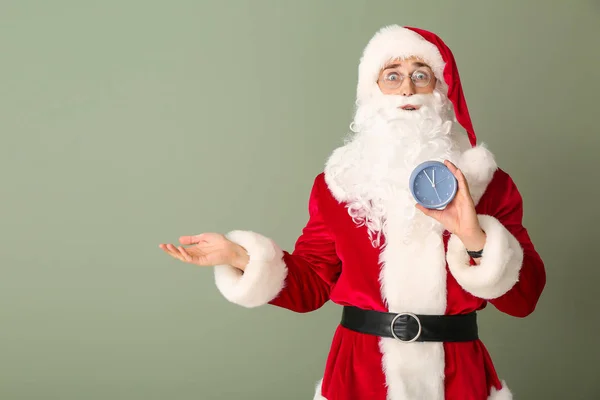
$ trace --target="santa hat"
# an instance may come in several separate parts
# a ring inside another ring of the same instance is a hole
[[[453,54],[447,46],[438,36],[431,32],[417,28],[392,25],[380,29],[367,44],[360,61],[357,91],[357,106],[369,100],[374,94],[379,92],[377,81],[381,70],[389,61],[413,56],[421,59],[430,66],[438,81],[437,88],[448,96],[453,105],[456,118],[458,122],[466,131],[472,146],[476,145],[476,137],[463,93],[459,75]]]

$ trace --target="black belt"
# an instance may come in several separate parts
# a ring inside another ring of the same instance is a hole
[[[350,306],[345,306],[342,314],[341,325],[349,329],[359,332],[384,337],[394,338],[402,342],[460,342],[478,340],[477,316],[475,312],[458,315],[416,315],[412,313],[392,313],[369,310],[364,310]]]

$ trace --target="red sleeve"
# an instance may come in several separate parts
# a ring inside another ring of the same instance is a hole
[[[526,229],[522,224],[523,214],[523,201],[516,185],[509,176],[505,175],[507,182],[502,205],[498,211],[496,217],[519,243],[523,255],[518,280],[506,293],[489,301],[499,310],[513,316],[524,317],[533,312],[541,295],[546,283],[546,276],[544,263],[536,250]]]
[[[334,239],[321,213],[320,195],[326,188],[321,175],[316,178],[310,194],[309,203],[309,218],[298,239],[292,252],[282,250],[275,241],[257,233],[248,231],[234,231],[227,234],[229,239],[245,248],[250,256],[250,260],[244,272],[228,265],[215,266],[215,280],[218,288],[229,301],[247,307],[254,307],[269,304],[299,312],[308,312],[318,309],[329,300],[329,294],[341,272],[341,262],[337,255]]]
[[[320,195],[326,188],[323,180],[318,177],[315,181],[309,200],[309,219],[296,243],[292,253],[284,252],[284,259],[288,272],[285,283],[285,288],[279,293],[278,297],[269,303],[298,312],[309,312],[318,309],[329,300],[329,295],[341,271],[341,262],[337,254],[334,238],[322,216],[320,209]]]
[[[449,269],[463,288],[474,295],[490,302],[499,310],[507,314],[518,317],[525,317],[534,311],[546,283],[545,265],[536,250],[522,222],[523,216],[523,200],[515,184],[508,174],[500,170],[496,174],[481,202],[483,211],[478,216],[481,225],[487,236],[480,265],[473,265],[464,247],[458,238],[454,236],[450,238],[448,246],[448,257]]]

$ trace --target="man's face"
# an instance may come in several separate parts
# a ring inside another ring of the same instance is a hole
[[[415,94],[430,94],[434,91],[436,84],[436,79],[430,67],[414,56],[403,60],[395,60],[388,63],[381,71],[377,82],[380,89],[383,94],[388,95],[411,96]],[[401,107],[406,110],[419,109],[421,105],[409,105]]]

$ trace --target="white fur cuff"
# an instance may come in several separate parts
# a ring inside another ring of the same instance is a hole
[[[470,265],[470,258],[461,240],[455,235],[451,236],[448,243],[447,261],[450,271],[462,287],[473,295],[486,300],[494,299],[501,296],[511,289],[518,280],[523,260],[523,250],[516,238],[494,217],[486,215],[478,215],[479,222],[487,237],[480,265]]]
[[[287,273],[287,269],[283,257],[283,251],[272,240],[252,231],[233,231],[225,235],[228,239],[240,245],[246,249],[249,255],[249,262],[244,272],[229,265],[223,265],[215,266],[215,282],[217,287],[226,299],[236,304],[249,308],[263,305],[274,299],[283,288]]]

